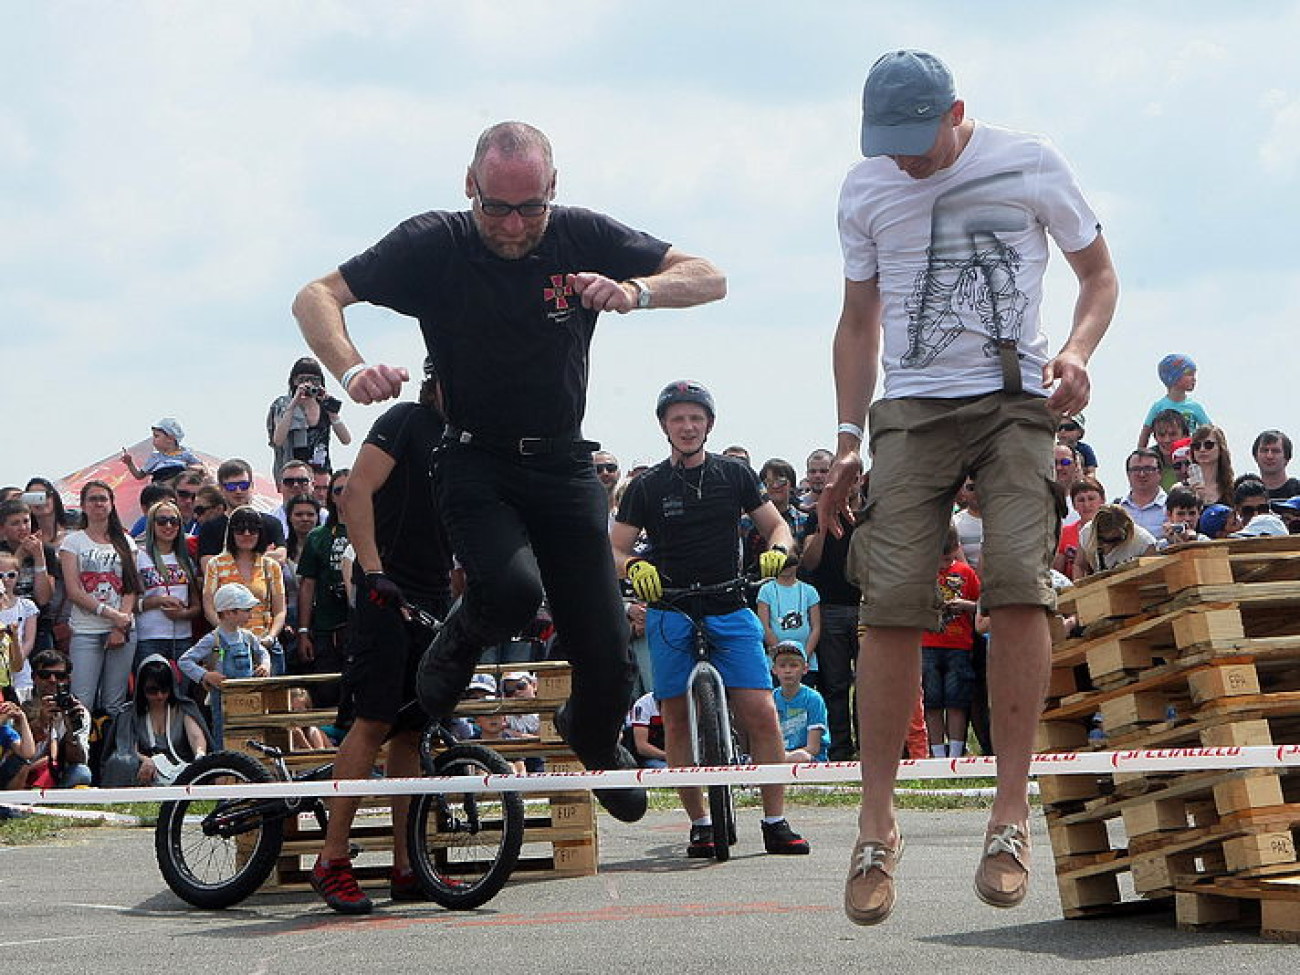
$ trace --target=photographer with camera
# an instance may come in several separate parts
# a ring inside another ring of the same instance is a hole
[[[296,361],[290,372],[287,395],[279,396],[270,406],[267,417],[269,444],[274,450],[273,471],[281,471],[291,460],[301,460],[322,469],[331,469],[329,455],[331,430],[343,445],[350,444],[352,435],[340,417],[342,402],[326,393],[323,371],[318,361],[310,357],[304,357]]]
[[[92,776],[88,761],[91,724],[89,712],[71,692],[72,663],[69,658],[54,649],[35,652],[31,660],[35,692],[28,712],[35,754],[23,777],[20,773],[12,788],[71,788],[91,785]]]

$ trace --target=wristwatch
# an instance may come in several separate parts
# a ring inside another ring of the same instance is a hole
[[[651,300],[651,288],[641,279],[633,278],[628,281],[637,290],[636,309],[649,309]]]

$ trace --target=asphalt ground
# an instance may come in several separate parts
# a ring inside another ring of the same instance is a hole
[[[1298,948],[1239,931],[1181,933],[1169,913],[1070,922],[1061,918],[1041,821],[1034,825],[1040,863],[1029,898],[1017,910],[995,910],[977,901],[971,883],[986,814],[979,811],[903,812],[900,821],[909,844],[899,877],[899,901],[893,917],[876,928],[856,928],[841,914],[842,883],[855,830],[855,811],[849,808],[793,807],[790,820],[814,845],[808,857],[772,857],[762,853],[757,809],[741,810],[740,843],[728,864],[685,860],[686,825],[680,814],[658,811],[632,827],[601,815],[601,870],[593,877],[513,882],[484,909],[455,914],[432,905],[393,904],[380,895],[375,913],[362,919],[337,916],[311,894],[257,894],[235,909],[210,913],[189,908],[167,889],[154,865],[152,829],[72,829],[56,844],[0,849],[0,970],[50,974],[131,972],[278,973],[418,972],[545,973],[810,972],[878,971],[896,973],[989,972],[1086,973],[1278,971],[1296,962]]]

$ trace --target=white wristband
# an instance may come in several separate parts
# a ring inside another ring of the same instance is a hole
[[[362,362],[355,365],[346,370],[340,379],[340,384],[345,391],[347,391],[350,383],[355,377],[359,373],[368,367],[366,363]]]
[[[841,422],[837,428],[837,434],[841,434],[845,433],[854,436],[861,442],[865,436],[862,427],[850,422]]]

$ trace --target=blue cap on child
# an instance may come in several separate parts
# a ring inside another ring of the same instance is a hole
[[[1162,359],[1158,366],[1158,374],[1161,381],[1165,386],[1172,386],[1185,375],[1197,371],[1197,366],[1190,356],[1183,354],[1169,354]]]

